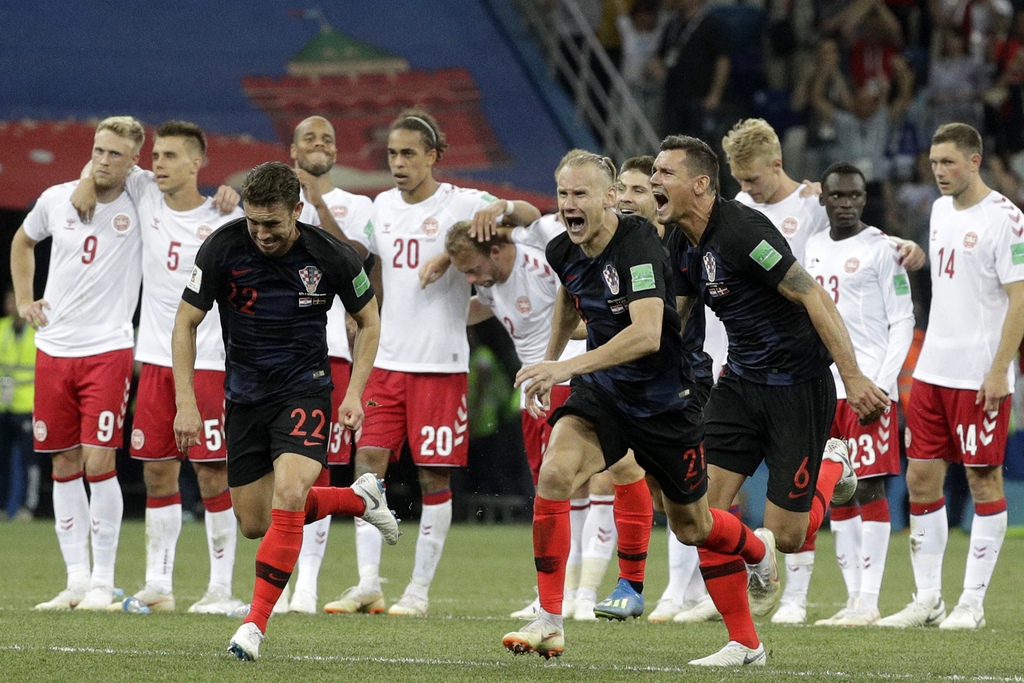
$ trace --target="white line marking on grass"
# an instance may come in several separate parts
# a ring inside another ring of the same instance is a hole
[[[513,659],[506,661],[477,661],[408,657],[370,657],[274,654],[260,657],[264,660],[276,661],[358,663],[499,668],[518,666]],[[0,651],[46,651],[58,653],[174,657],[182,656],[217,657],[229,658],[226,652],[213,652],[146,650],[59,646],[12,645],[0,646]],[[760,675],[764,672],[774,674],[815,679],[827,678],[836,679],[876,679],[884,681],[917,680],[921,677],[915,674],[873,673],[853,673],[838,671],[788,671],[772,669],[769,663],[768,670],[759,668],[749,670],[750,675]],[[600,672],[615,671],[643,673],[665,673],[669,674],[694,673],[695,667],[619,666],[589,665],[558,660],[552,660],[543,664],[547,668],[566,668],[575,670]],[[982,674],[970,676],[957,675],[927,676],[925,680],[936,681],[991,683],[1024,683],[1024,676],[999,676]]]

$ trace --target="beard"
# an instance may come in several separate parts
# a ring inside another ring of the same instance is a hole
[[[314,176],[319,177],[329,173],[334,164],[326,161],[319,163],[311,163],[308,160],[298,165],[301,169]]]

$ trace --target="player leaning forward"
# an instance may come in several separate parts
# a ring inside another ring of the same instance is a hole
[[[326,341],[326,313],[337,295],[357,325],[351,379],[337,418],[350,430],[358,429],[364,417],[360,398],[374,360],[380,329],[375,293],[355,251],[326,233],[296,220],[302,209],[299,180],[289,166],[273,161],[252,169],[242,184],[246,218],[226,224],[203,243],[177,312],[172,342],[177,413],[174,426],[179,449],[187,449],[198,440],[202,427],[193,386],[196,329],[216,301],[219,307],[226,346],[225,431],[228,454],[228,483],[242,533],[249,538],[264,537],[256,553],[256,580],[250,612],[232,639],[228,650],[243,660],[257,659],[271,611],[288,581],[300,551],[304,524],[330,514],[359,515],[379,528],[388,543],[398,542],[397,522],[389,512],[379,483],[372,474],[359,478],[351,488],[312,487],[327,460],[332,388]]]
[[[541,609],[539,617],[521,630],[504,635],[503,645],[515,653],[535,652],[549,658],[563,653],[562,589],[570,541],[569,496],[583,481],[621,459],[631,447],[638,463],[659,481],[670,528],[682,542],[721,552],[738,552],[762,573],[774,568],[774,549],[726,511],[708,509],[707,483],[702,442],[704,429],[699,405],[694,401],[692,372],[683,354],[680,330],[667,254],[653,225],[638,216],[620,217],[615,211],[614,165],[599,155],[585,154],[568,159],[557,174],[559,211],[568,231],[548,244],[547,259],[563,284],[556,301],[547,359],[557,359],[581,317],[588,328],[588,353],[565,361],[547,361],[521,369],[516,382],[524,387],[529,410],[536,412],[535,396],[547,402],[551,386],[572,378],[572,396],[550,417],[554,425],[547,453],[541,466],[534,508],[533,536]],[[748,663],[763,663],[765,655],[762,647]]]

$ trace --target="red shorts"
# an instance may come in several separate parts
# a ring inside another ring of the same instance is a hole
[[[329,357],[333,385],[330,439],[328,445],[328,465],[348,465],[351,460],[352,446],[353,440],[351,431],[345,428],[338,420],[338,410],[343,400],[348,387],[351,373],[351,363],[347,360],[341,358]]]
[[[522,429],[526,454],[535,487],[537,483],[539,471],[552,429],[547,421],[547,417],[533,418],[524,408],[521,412]],[[550,407],[549,414],[563,405],[571,393],[571,388],[567,385],[555,385],[550,392]]]
[[[1012,398],[1007,396],[997,410],[985,412],[983,404],[975,404],[977,391],[946,388],[933,385],[914,379],[911,388],[905,440],[909,459],[922,460],[944,460],[969,466],[1000,466],[1004,463]]]
[[[419,466],[466,466],[468,461],[468,426],[467,397],[468,375],[464,373],[441,374],[429,373],[410,373],[373,368],[363,396],[366,416],[358,443],[359,447],[382,448],[391,451],[391,462],[398,461],[403,443],[408,439],[413,460]]]
[[[115,449],[123,447],[123,427],[128,405],[133,367],[133,349],[122,349],[92,356],[73,358],[53,357],[37,350],[33,428],[35,450],[41,452],[60,452],[82,445]]]
[[[143,460],[185,459],[176,446],[173,425],[176,414],[174,381],[172,368],[148,364],[143,364],[138,387],[133,427],[130,440],[131,457]],[[225,371],[195,370],[194,387],[198,406],[203,425],[199,443],[190,448],[188,455],[190,461],[210,462],[227,460],[224,439],[224,422],[225,402],[224,391]]]
[[[844,398],[837,401],[834,419],[829,437],[842,439],[848,444],[851,461],[859,479],[880,476],[900,474],[898,424],[896,404],[876,422],[866,426],[860,425],[857,416]]]

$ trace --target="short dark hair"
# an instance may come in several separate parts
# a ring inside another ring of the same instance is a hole
[[[653,174],[653,166],[655,159],[649,155],[642,155],[629,158],[622,164],[619,175],[632,170],[638,171],[649,177]]]
[[[420,133],[427,151],[436,150],[437,154],[437,160],[440,161],[444,152],[449,147],[444,134],[440,129],[438,123],[434,117],[424,110],[419,108],[411,108],[403,111],[396,120],[392,121],[388,132],[400,129],[408,130]]]
[[[969,156],[976,153],[982,156],[983,152],[983,142],[980,133],[973,127],[965,123],[953,122],[941,125],[933,135],[931,144],[936,145],[947,142],[953,143],[956,148]]]
[[[245,204],[260,207],[270,207],[280,203],[291,211],[297,205],[300,199],[300,183],[294,170],[289,166],[277,161],[263,163],[250,170],[243,181],[241,195]]]
[[[171,120],[160,125],[155,134],[155,138],[168,137],[180,137],[185,139],[198,147],[200,154],[205,156],[207,148],[207,141],[204,131],[197,125],[191,122],[178,120]]]
[[[661,151],[681,150],[686,153],[686,166],[693,175],[707,175],[710,179],[710,186],[716,195],[719,190],[719,163],[717,155],[706,142],[695,137],[683,135],[670,135],[663,140],[660,147]]]
[[[820,178],[820,183],[823,189],[827,185],[827,181],[830,176],[835,174],[846,175],[858,175],[866,186],[867,182],[864,174],[858,167],[851,163],[847,162],[836,162],[827,167]]]
[[[445,244],[446,251],[452,255],[472,251],[485,256],[489,254],[492,247],[508,244],[509,240],[496,231],[487,240],[480,241],[476,236],[469,235],[473,224],[469,221],[460,221],[453,224],[446,235]]]

